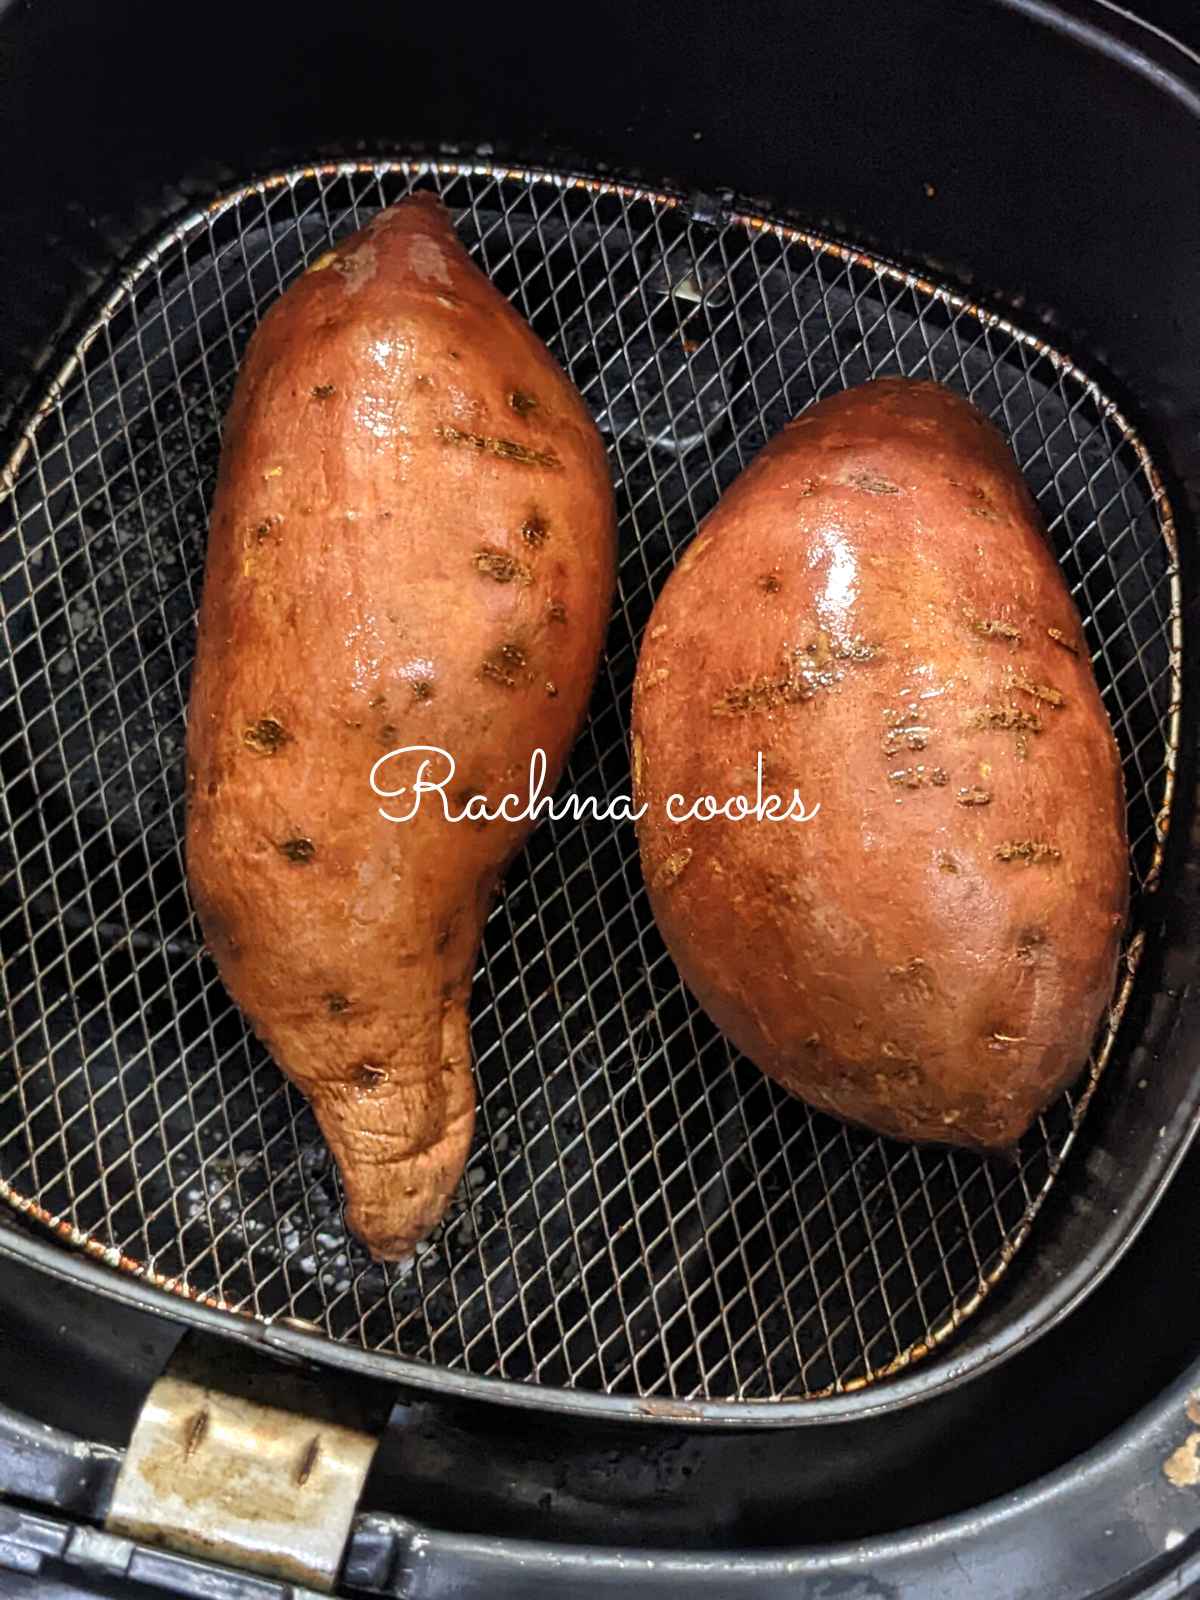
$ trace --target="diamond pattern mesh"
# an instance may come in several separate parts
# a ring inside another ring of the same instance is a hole
[[[903,272],[753,219],[708,218],[668,198],[547,176],[400,162],[305,171],[247,189],[174,228],[119,284],[30,424],[0,516],[0,566],[7,659],[0,668],[0,746],[5,824],[0,930],[9,1039],[0,1081],[0,1178],[5,1196],[123,1265],[238,1311],[314,1321],[330,1338],[477,1373],[627,1395],[771,1400],[855,1387],[895,1368],[954,1329],[1009,1261],[1064,1158],[1112,1039],[1104,1032],[1088,1078],[1044,1116],[1011,1166],[885,1142],[806,1110],[733,1053],[682,989],[649,915],[629,825],[544,825],[513,869],[488,927],[472,1009],[481,1116],[469,1168],[444,1224],[408,1268],[374,1266],[343,1228],[337,1177],[310,1115],[229,1004],[188,908],[182,851],[184,717],[219,427],[243,347],[262,310],[316,253],[416,184],[441,191],[475,257],[553,348],[586,397],[608,444],[620,508],[620,589],[594,705],[566,781],[585,796],[628,792],[627,717],[639,635],[670,566],[722,489],[784,420],[822,395],[886,371],[935,377],[968,393],[1004,427],[1041,506],[1081,614],[1125,759],[1135,890],[1152,880],[1167,823],[1180,639],[1169,511],[1142,449],[1105,396],[1041,343]]]

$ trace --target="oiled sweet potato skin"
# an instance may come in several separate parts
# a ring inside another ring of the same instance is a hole
[[[450,791],[458,810],[471,794],[525,793],[531,750],[544,748],[554,783],[585,711],[608,614],[614,575],[614,503],[602,444],[580,397],[531,330],[466,256],[441,205],[424,195],[392,207],[311,267],[269,311],[250,343],[227,420],[212,518],[189,714],[187,864],[195,907],[224,982],[284,1071],[308,1095],[344,1178],[350,1225],[380,1259],[404,1256],[438,1220],[463,1168],[475,1117],[466,1005],[483,924],[501,872],[528,832],[527,822],[448,823],[436,794],[404,825],[385,821],[369,778],[379,756],[408,745],[441,746],[458,762]],[[415,777],[415,761],[379,773],[385,788]]]
[[[1002,437],[974,406],[938,385],[888,378],[826,400],[783,429],[726,493],[667,582],[645,634],[634,693],[633,754],[643,869],[659,927],[687,985],[731,1040],[766,1073],[815,1106],[889,1135],[989,1149],[1009,1147],[1080,1069],[1111,991],[1127,904],[1128,864],[1120,758],[1090,667],[1081,626],[1025,485]],[[754,796],[757,752],[763,752],[766,789],[821,808],[811,823],[722,819],[671,825],[663,812],[670,793]]]

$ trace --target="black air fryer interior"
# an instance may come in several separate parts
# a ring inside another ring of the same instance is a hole
[[[1108,396],[1044,342],[921,278],[724,207],[585,180],[419,160],[347,163],[278,175],[207,204],[148,245],[80,335],[15,457],[2,583],[11,662],[0,695],[22,724],[1,755],[20,897],[0,922],[16,1069],[0,1090],[0,1193],[129,1273],[265,1320],[299,1318],[369,1355],[382,1378],[437,1381],[441,1369],[523,1383],[529,1403],[698,1404],[790,1403],[849,1393],[925,1359],[917,1384],[938,1381],[930,1354],[953,1336],[1009,1267],[1055,1182],[1074,1183],[1075,1142],[1139,980],[1145,910],[1157,894],[1172,812],[1179,684],[1178,577],[1171,509],[1147,449]],[[888,1142],[811,1112],[735,1054],[681,986],[649,912],[631,822],[548,821],[509,872],[487,931],[471,1009],[480,1115],[462,1186],[412,1264],[376,1265],[344,1226],[339,1180],[313,1119],[229,1001],[192,918],[183,875],[184,728],[206,522],[223,416],[244,346],[261,313],[306,264],[415,184],[441,193],[464,241],[573,375],[607,445],[618,513],[618,587],[599,680],[566,783],[601,802],[628,791],[629,699],[639,640],[655,596],[719,493],[788,418],[829,394],[887,372],[937,379],[969,395],[1007,434],[1074,596],[1123,758],[1134,894],[1118,994],[1086,1075],[1043,1116],[1010,1162]],[[1129,1204],[1098,1229],[1082,1269],[1095,1275],[1139,1219]],[[1045,1323],[1058,1311],[1048,1294],[1031,1313]]]
[[[0,338],[0,384],[10,429],[114,266],[176,216],[252,175],[316,157],[417,150],[624,175],[674,185],[717,212],[731,193],[949,280],[1077,358],[1130,418],[1163,471],[1179,525],[1185,630],[1192,617],[1200,396],[1197,69],[1108,5],[912,4],[859,8],[766,4],[741,28],[719,6],[611,7],[591,25],[534,7],[515,19],[479,8],[456,13],[449,50],[445,18],[364,5],[334,25],[315,7],[210,7],[173,38],[156,10],[136,4],[78,7],[69,29],[48,6],[10,4],[0,15],[9,76],[0,111],[6,149],[38,151],[38,161],[12,160],[0,197],[0,280],[10,286]],[[550,1431],[544,1455],[529,1448],[512,1412],[416,1408],[382,1462],[379,1492],[444,1525],[543,1531],[601,1542],[633,1538],[609,1513],[636,1504],[650,1537],[664,1543],[767,1544],[864,1535],[966,1506],[1071,1456],[1149,1396],[1190,1353],[1195,1294],[1177,1239],[1195,1234],[1181,1184],[1123,1267],[1045,1341],[970,1384],[872,1421],[869,1391],[851,1421],[832,1411],[818,1454],[785,1433],[702,1440],[650,1430],[635,1448],[655,1463],[653,1484],[633,1470],[622,1430]],[[940,1362],[948,1379],[961,1359],[990,1356],[1000,1330],[1020,1330],[1053,1285],[1077,1299],[1090,1287],[1089,1248],[1113,1211],[1142,1210],[1166,1175],[1193,1087],[1195,913],[1193,750],[1185,731],[1175,823],[1159,892],[1150,901],[1141,978],[1116,1057],[1072,1153],[1072,1180],[1051,1194],[1028,1249]],[[146,1292],[6,1225],[3,1245],[104,1293],[119,1292],[174,1315]],[[304,1334],[276,1328],[266,1342],[317,1361],[323,1354]],[[508,1463],[507,1441],[522,1462],[467,1483],[477,1457]],[[1183,722],[1189,728],[1196,666],[1184,657]],[[598,1462],[614,1454],[620,1485]]]

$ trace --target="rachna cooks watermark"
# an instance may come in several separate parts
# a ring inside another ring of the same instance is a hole
[[[537,747],[530,757],[528,793],[506,793],[493,807],[484,793],[472,793],[458,809],[446,791],[455,776],[456,764],[451,752],[437,746],[415,745],[390,750],[373,764],[370,776],[371,790],[382,799],[393,801],[408,796],[407,809],[378,807],[379,815],[390,823],[404,824],[416,819],[427,796],[437,795],[445,822],[538,821],[545,815],[554,820],[637,821],[647,813],[648,803],[635,806],[630,795],[618,795],[607,800],[570,793],[558,798],[543,794],[548,766],[545,751]],[[804,823],[814,820],[821,805],[808,808],[795,788],[789,800],[764,788],[763,753],[757,752],[755,796],[736,793],[722,801],[712,793],[691,798],[674,792],[665,799],[665,814],[671,823],[711,821],[717,819]],[[386,771],[392,767],[393,779],[405,772],[393,766],[404,758],[419,758],[415,775],[394,787],[384,787]]]

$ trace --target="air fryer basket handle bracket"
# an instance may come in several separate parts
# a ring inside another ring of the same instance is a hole
[[[340,1388],[334,1397],[303,1373],[191,1334],[183,1339],[143,1403],[112,1492],[104,1527],[113,1533],[327,1591],[335,1585],[356,1510],[390,1405],[376,1386]]]
[[[319,1590],[332,1591],[377,1440],[365,1433],[325,1424],[300,1414],[243,1400],[169,1376],[159,1379],[148,1396],[116,1482],[106,1529],[187,1554],[214,1555],[229,1564],[279,1577],[297,1578]]]

